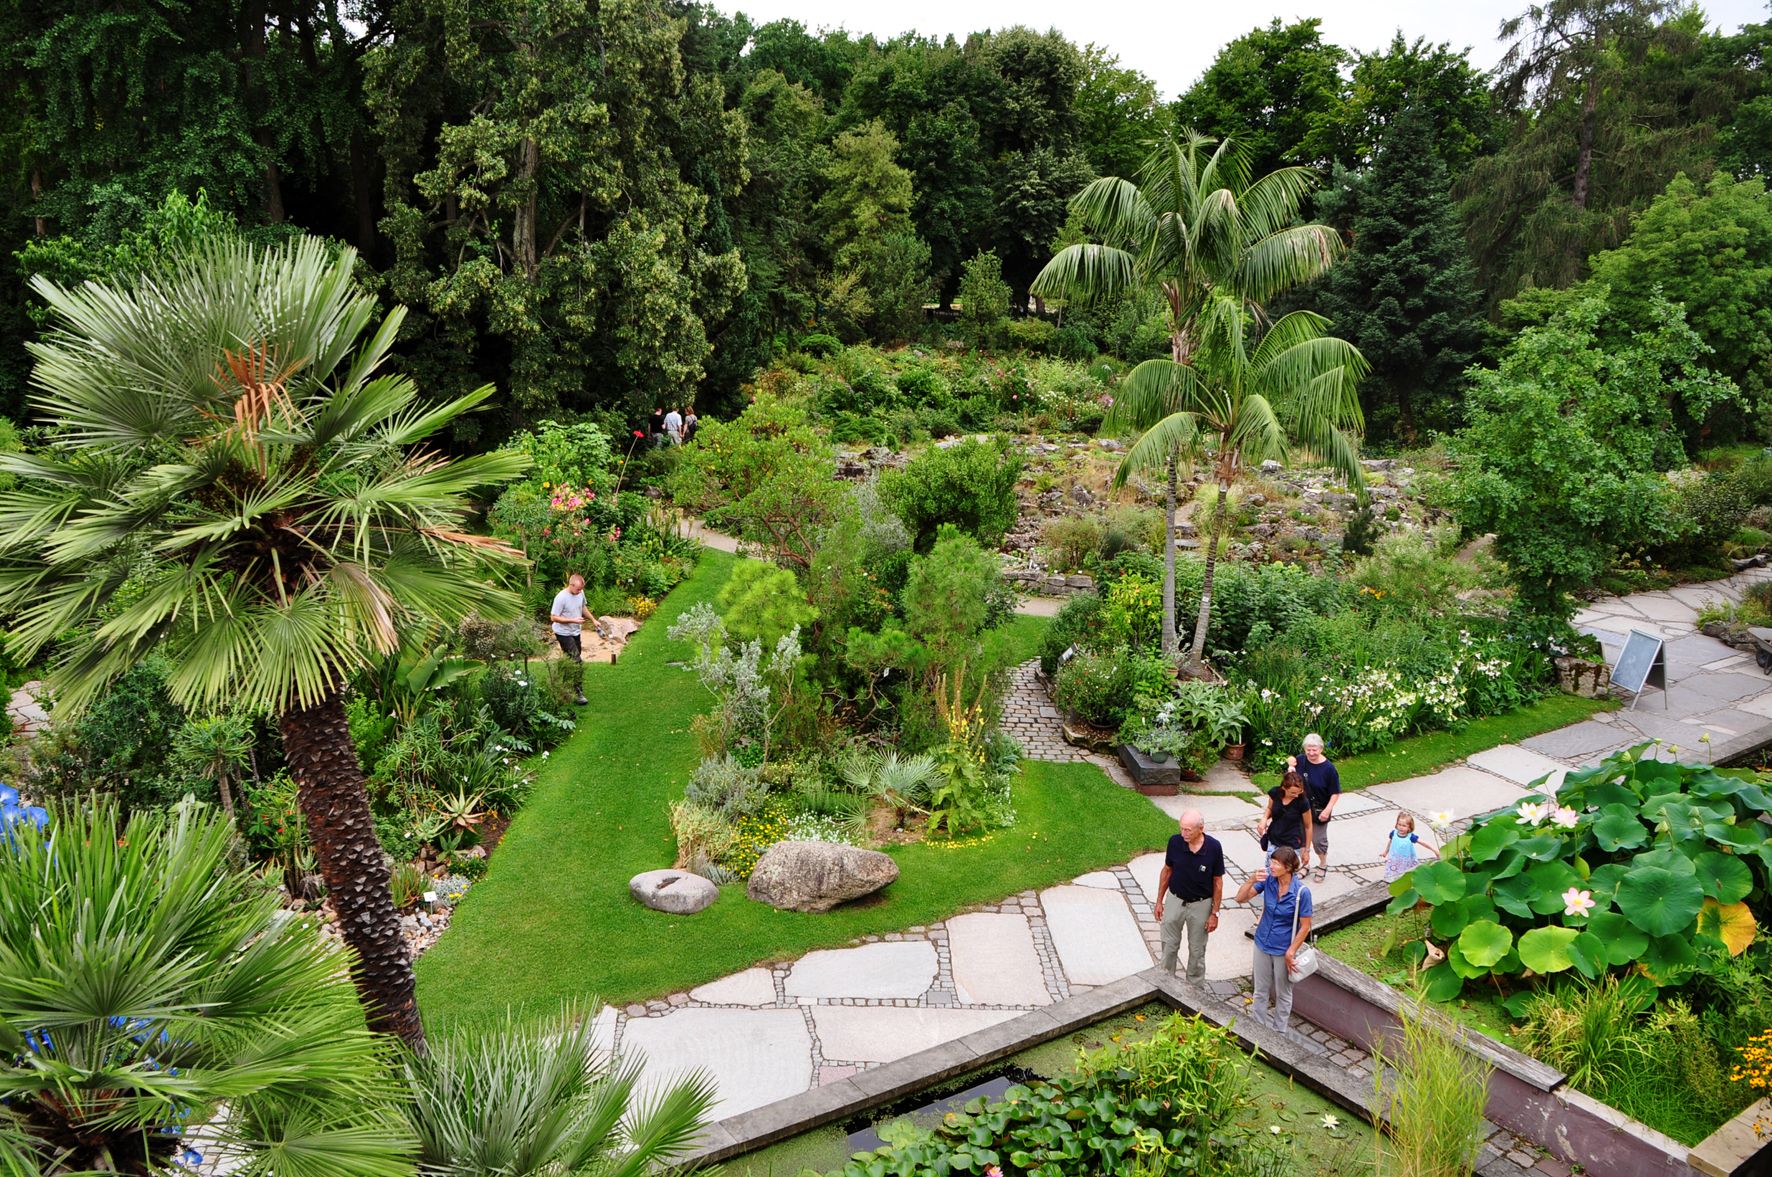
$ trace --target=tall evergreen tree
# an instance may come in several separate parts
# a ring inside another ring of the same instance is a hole
[[[1445,429],[1455,424],[1463,372],[1480,348],[1482,300],[1427,114],[1408,109],[1384,132],[1372,170],[1352,182],[1352,243],[1348,254],[1326,274],[1312,303],[1371,364],[1371,375],[1361,384],[1361,398],[1370,432],[1413,441],[1423,429]]]

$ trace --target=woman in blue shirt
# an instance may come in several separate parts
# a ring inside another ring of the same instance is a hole
[[[1263,897],[1264,907],[1254,934],[1253,1013],[1255,1020],[1291,1038],[1289,1024],[1292,1002],[1292,985],[1289,975],[1296,951],[1308,938],[1312,920],[1311,896],[1299,876],[1299,854],[1290,846],[1281,846],[1275,849],[1266,868],[1258,870],[1241,885],[1235,899],[1247,904],[1256,893]],[[1274,1006],[1272,1016],[1267,1012],[1270,997]]]

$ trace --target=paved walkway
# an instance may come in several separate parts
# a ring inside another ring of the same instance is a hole
[[[864,940],[851,947],[816,951],[794,962],[762,965],[664,999],[603,1011],[598,1022],[604,1044],[646,1057],[651,1086],[695,1067],[710,1072],[720,1091],[713,1118],[724,1118],[885,1063],[1149,967],[1157,957],[1159,940],[1151,909],[1163,856],[1149,853],[1125,864],[959,914],[937,924]],[[1454,811],[1456,830],[1473,814],[1514,804],[1543,780],[1554,789],[1567,769],[1655,736],[1677,741],[1689,756],[1704,732],[1736,734],[1772,718],[1772,680],[1752,673],[1752,661],[1695,631],[1695,611],[1711,595],[1733,596],[1750,580],[1772,578],[1772,570],[1756,570],[1724,582],[1597,603],[1576,619],[1616,651],[1629,627],[1653,628],[1668,639],[1672,681],[1664,711],[1660,691],[1651,691],[1638,707],[1478,754],[1433,774],[1346,794],[1332,823],[1328,878],[1311,889],[1320,902],[1381,878],[1383,848],[1399,812]],[[1197,808],[1225,848],[1229,876],[1221,926],[1209,941],[1206,976],[1228,1000],[1238,1003],[1252,948],[1244,935],[1258,913],[1229,901],[1236,887],[1264,859],[1251,831],[1260,808],[1228,791],[1151,799],[1167,813]],[[1064,744],[1057,715],[1031,663],[1017,668],[1005,722],[1032,759],[1093,762],[1126,785],[1118,764]],[[1333,1057],[1342,1058],[1349,1047],[1301,1025]],[[1485,1159],[1499,1162],[1510,1146],[1498,1136]],[[1417,825],[1433,854],[1433,831],[1425,819]]]

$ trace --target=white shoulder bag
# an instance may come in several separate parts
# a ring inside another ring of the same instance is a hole
[[[1295,984],[1313,974],[1318,968],[1317,954],[1313,944],[1307,943],[1298,947],[1294,954],[1294,965],[1288,969],[1289,980]],[[1294,917],[1292,927],[1292,941],[1296,941],[1299,912],[1304,896],[1309,894],[1308,888],[1302,888],[1299,897],[1295,902]]]

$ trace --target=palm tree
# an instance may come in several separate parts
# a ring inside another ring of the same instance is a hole
[[[191,719],[175,734],[172,753],[173,764],[194,777],[214,783],[223,809],[231,819],[236,815],[231,786],[238,773],[249,764],[254,745],[251,722],[237,716],[216,715]]]
[[[1099,241],[1066,246],[1044,267],[1030,288],[1041,297],[1100,299],[1141,291],[1157,294],[1170,323],[1171,362],[1188,365],[1199,340],[1198,319],[1213,291],[1227,290],[1246,302],[1260,320],[1262,305],[1277,294],[1320,276],[1343,250],[1339,236],[1325,225],[1295,223],[1304,198],[1319,180],[1309,168],[1282,168],[1251,182],[1245,158],[1229,138],[1216,142],[1190,129],[1155,146],[1140,168],[1136,182],[1118,177],[1099,177],[1073,199],[1071,208]],[[1182,455],[1179,449],[1166,454],[1165,561],[1162,644],[1165,655],[1176,656],[1175,576],[1177,475]],[[1162,384],[1160,371],[1142,366],[1129,376],[1120,399],[1154,405],[1149,393]],[[1139,417],[1118,404],[1117,420],[1135,428],[1149,428],[1159,417]]]
[[[521,1023],[508,1015],[499,1025],[456,1027],[434,1037],[428,1055],[409,1057],[406,1072],[411,1098],[406,1114],[419,1144],[419,1171],[427,1177],[544,1177],[549,1176],[640,1177],[664,1170],[692,1148],[716,1095],[707,1077],[692,1074],[635,1107],[639,1065],[611,1059],[595,1044],[595,1004],[586,1009],[568,1008],[556,1021],[540,1024]]]
[[[1209,295],[1197,318],[1200,333],[1192,364],[1156,358],[1140,365],[1126,381],[1124,397],[1113,409],[1133,420],[1155,420],[1127,453],[1116,473],[1115,484],[1121,486],[1132,471],[1173,461],[1178,452],[1211,459],[1215,477],[1201,598],[1188,663],[1194,674],[1204,673],[1203,657],[1227,494],[1249,466],[1270,459],[1286,461],[1295,440],[1358,485],[1360,478],[1357,436],[1363,422],[1355,384],[1368,366],[1352,343],[1327,335],[1328,320],[1309,311],[1295,311],[1273,322],[1251,348],[1249,334],[1254,318],[1244,302],[1225,290]]]
[[[423,406],[409,378],[378,374],[404,317],[396,308],[368,335],[375,302],[352,285],[353,253],[307,239],[261,251],[237,241],[216,243],[124,290],[88,283],[68,291],[40,277],[32,283],[60,324],[30,349],[35,359],[33,405],[51,422],[50,453],[0,457],[21,485],[0,497],[0,610],[19,617],[16,634],[26,658],[58,641],[52,683],[59,708],[78,712],[112,679],[157,650],[175,664],[167,688],[190,711],[264,712],[276,717],[314,845],[372,1026],[422,1045],[410,957],[399,928],[343,704],[350,676],[398,649],[401,635],[477,614],[515,613],[515,597],[491,583],[489,565],[518,554],[465,530],[466,492],[517,475],[523,459],[500,452],[452,461],[417,445],[491,395],[489,387],[443,405]]]
[[[344,958],[308,921],[287,918],[253,873],[229,867],[232,822],[194,802],[121,820],[115,803],[102,799],[57,810],[47,832],[23,822],[0,848],[0,1170],[17,1174],[164,1173],[189,1149],[238,1172],[293,1177],[411,1173],[411,1138],[403,1122],[389,1039],[370,1033],[343,969]]]

